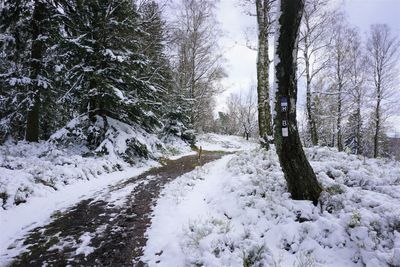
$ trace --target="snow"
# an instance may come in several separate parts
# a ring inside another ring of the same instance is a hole
[[[202,147],[203,150],[218,151],[224,151],[233,152],[237,151],[253,149],[259,146],[259,144],[256,139],[251,139],[248,141],[244,138],[239,136],[223,135],[216,134],[210,133],[206,133],[208,134],[203,134],[196,137],[197,142],[196,143],[196,147]]]
[[[0,227],[1,231],[0,240],[0,266],[4,264],[13,256],[17,255],[23,251],[24,247],[20,240],[29,231],[50,222],[52,214],[56,211],[62,212],[82,200],[92,198],[96,200],[102,199],[116,206],[123,205],[126,198],[138,184],[130,184],[123,188],[109,192],[108,187],[127,179],[140,174],[159,164],[155,159],[162,157],[173,159],[196,153],[182,140],[173,136],[164,136],[161,140],[155,135],[148,134],[144,131],[112,119],[108,118],[109,129],[106,133],[107,137],[97,150],[101,152],[103,147],[107,148],[108,153],[99,157],[92,153],[78,140],[85,141],[85,135],[79,127],[85,119],[84,115],[73,120],[66,127],[61,129],[52,136],[49,142],[32,143],[24,142],[8,142],[0,147]],[[131,159],[131,165],[124,161],[121,156],[127,149],[127,140],[133,139],[145,146],[151,156],[148,160],[137,156]],[[70,244],[71,240],[64,240],[65,245],[77,247],[76,253],[83,253],[86,257],[92,250],[89,236],[82,236],[81,243]],[[224,139],[231,148],[233,142],[244,146],[245,142],[239,138],[214,135],[217,143]],[[100,127],[103,121],[99,120],[96,125]],[[58,140],[64,140],[64,144],[60,145]]]
[[[152,225],[149,234],[150,238],[146,246],[144,259],[157,253],[163,252],[155,261],[161,260],[163,266],[185,266],[185,262],[182,256],[180,241],[184,239],[184,233],[182,227],[190,222],[194,223],[202,217],[208,217],[207,209],[207,205],[204,201],[206,195],[213,195],[218,194],[219,184],[221,181],[220,176],[224,175],[222,167],[232,158],[232,154],[216,162],[206,164],[204,168],[198,168],[186,175],[184,175],[169,184],[163,192],[163,196],[159,201],[154,213],[155,217],[152,221]],[[207,182],[203,179],[207,175]]]
[[[82,242],[81,243],[77,249],[76,249],[75,253],[78,254],[84,254],[85,256],[85,257],[90,254],[94,251],[94,248],[89,246],[90,242],[92,237],[91,237],[90,233],[85,233],[78,239]]]
[[[291,199],[275,152],[269,152],[259,149],[249,150],[226,156],[180,177],[166,186],[153,211],[152,226],[147,230],[148,241],[142,260],[150,266],[324,266],[399,266],[400,240],[400,162],[383,159],[366,159],[344,153],[339,153],[333,149],[318,147],[305,150],[324,190],[321,197],[321,204],[315,207],[310,201],[295,201]]]
[[[390,127],[387,132],[388,136],[393,137],[400,138],[400,115],[388,117],[387,121],[390,126]]]
[[[131,184],[121,189],[110,192],[108,187],[142,173],[159,164],[156,158],[173,156],[177,158],[183,155],[193,153],[186,143],[171,136],[164,145],[156,135],[147,133],[139,128],[108,118],[107,122],[109,127],[105,134],[106,138],[93,154],[84,144],[86,137],[80,126],[86,120],[84,115],[73,120],[53,135],[48,142],[33,143],[23,142],[14,143],[10,141],[0,147],[0,266],[6,263],[10,257],[17,255],[23,251],[23,245],[18,240],[31,230],[50,222],[52,214],[56,211],[62,211],[82,200],[90,198],[103,199],[108,202],[112,202],[114,206],[122,205],[137,184]],[[72,240],[64,240],[67,246],[77,246],[77,253],[82,253],[86,255],[92,251],[89,245],[90,241],[88,236],[83,236],[80,244],[69,244]],[[132,140],[148,151],[149,159],[133,154],[126,154]],[[95,127],[102,127],[103,120],[98,120]],[[129,164],[122,156],[129,155]],[[103,153],[105,147],[108,153]],[[63,140],[62,145],[58,140]]]
[[[37,196],[32,196],[27,203],[24,203],[6,210],[0,210],[0,227],[2,233],[0,236],[0,267],[11,257],[20,253],[22,248],[17,245],[21,244],[13,244],[14,240],[21,238],[28,232],[33,229],[49,222],[52,214],[56,211],[62,211],[66,209],[79,201],[90,198],[97,195],[100,198],[105,198],[109,201],[114,201],[118,204],[117,200],[122,199],[125,195],[130,193],[129,188],[124,188],[114,192],[105,196],[103,190],[109,186],[138,175],[157,165],[155,161],[149,161],[141,167],[131,167],[121,171],[101,175],[95,179],[75,181],[75,183],[65,186],[56,191],[51,192],[42,190]],[[11,246],[17,249],[8,250],[6,255],[3,253]]]
[[[163,143],[166,150],[165,151],[165,156],[172,160],[178,159],[179,158],[183,156],[193,155],[197,153],[191,149],[186,142],[185,143],[182,139],[175,136],[170,135],[162,138],[162,143]]]

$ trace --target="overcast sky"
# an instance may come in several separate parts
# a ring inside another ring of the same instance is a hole
[[[230,93],[246,90],[250,85],[256,81],[256,52],[249,49],[245,46],[246,41],[245,34],[247,27],[256,27],[256,21],[254,17],[247,16],[243,12],[243,8],[238,5],[239,0],[221,0],[217,14],[222,28],[225,33],[222,42],[227,61],[226,68],[229,76],[224,82],[225,92],[220,95],[217,99],[217,110],[224,109],[224,103],[227,97]],[[370,25],[376,23],[385,23],[389,25],[392,30],[396,35],[400,36],[400,0],[339,0],[343,4],[345,12],[347,13],[349,22],[360,29],[360,32],[364,35],[368,32]],[[305,95],[300,92],[300,98]]]

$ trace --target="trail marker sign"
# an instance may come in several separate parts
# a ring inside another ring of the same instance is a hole
[[[281,103],[281,116],[282,122],[281,120],[282,132],[282,136],[284,137],[288,137],[289,133],[288,128],[288,98],[284,96],[281,98],[280,105]]]

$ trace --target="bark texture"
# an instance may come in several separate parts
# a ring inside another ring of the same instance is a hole
[[[299,27],[304,6],[304,0],[281,0],[281,15],[279,19],[280,31],[277,50],[277,54],[280,60],[276,67],[276,73],[278,88],[276,91],[276,98],[278,102],[275,106],[276,115],[274,123],[275,127],[275,143],[281,166],[285,175],[289,191],[293,199],[302,200],[310,200],[317,204],[321,190],[321,188],[317,181],[316,176],[304,153],[298,131],[296,117],[297,85],[296,75],[297,63],[297,43]],[[284,117],[281,109],[280,100],[283,96],[288,98],[288,129],[289,133],[288,137],[282,137],[282,120]]]

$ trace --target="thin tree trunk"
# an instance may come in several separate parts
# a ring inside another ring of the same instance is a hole
[[[259,136],[263,139],[262,144],[265,148],[269,149],[268,138],[272,136],[270,104],[269,101],[269,59],[268,52],[269,54],[268,45],[269,47],[268,36],[269,24],[270,24],[268,15],[269,11],[269,0],[256,0],[257,19],[258,27],[258,46],[257,69],[257,85],[258,107]]]
[[[321,189],[317,181],[316,176],[304,153],[298,131],[296,117],[297,86],[296,73],[297,64],[296,59],[297,39],[299,27],[304,6],[304,0],[281,0],[281,15],[279,19],[279,24],[281,25],[277,51],[280,60],[276,67],[276,73],[278,88],[276,92],[277,103],[275,107],[276,116],[274,121],[275,129],[275,143],[280,162],[287,182],[289,192],[291,193],[293,199],[304,200],[310,200],[317,204]],[[287,116],[288,122],[288,136],[284,138],[282,130],[282,121],[286,116],[281,107],[281,101],[282,97],[287,97],[288,101],[288,112]]]
[[[336,130],[337,134],[337,147],[339,152],[342,151],[343,151],[342,138],[342,130],[341,126],[342,120],[342,87],[343,86],[339,85],[338,96],[337,116],[337,122],[336,126],[337,126]]]
[[[308,57],[308,50],[307,37],[305,37],[305,46],[304,51],[306,78],[306,100],[307,118],[308,126],[312,144],[314,146],[318,145],[318,137],[316,127],[316,125],[312,108],[311,84],[310,65]]]
[[[381,92],[379,84],[377,87],[377,100],[375,112],[376,113],[375,124],[374,143],[374,158],[377,158],[379,154],[379,142],[380,124],[380,110],[381,96]]]
[[[33,83],[31,89],[32,96],[30,104],[27,111],[27,118],[26,125],[25,140],[31,142],[38,142],[39,138],[39,123],[40,101],[40,85],[39,81],[40,77],[40,73],[42,66],[43,51],[44,47],[42,40],[39,39],[42,33],[42,29],[41,24],[45,17],[45,5],[38,0],[36,0],[34,5],[34,9],[32,19],[32,43],[31,52],[30,75],[31,79]]]
[[[356,121],[357,119],[356,137],[357,146],[356,147],[356,154],[359,155],[364,152],[362,151],[361,129],[362,124],[361,111],[361,99],[360,95],[358,95],[357,100]]]

